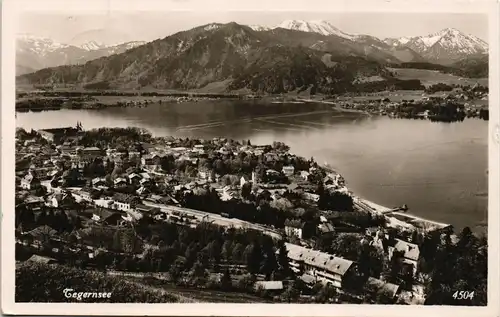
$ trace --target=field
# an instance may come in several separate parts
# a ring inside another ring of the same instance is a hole
[[[388,68],[392,72],[396,74],[396,78],[404,80],[417,79],[421,81],[423,85],[428,86],[433,84],[442,83],[448,84],[469,85],[473,85],[478,83],[484,86],[488,86],[488,78],[465,78],[450,74],[446,74],[438,71],[430,70],[419,69],[401,68]]]
[[[396,91],[387,91],[372,93],[367,93],[360,96],[341,96],[336,100],[345,101],[356,101],[360,102],[363,101],[376,100],[388,98],[394,102],[398,102],[404,100],[419,100],[430,95],[425,94],[422,90],[398,90]]]

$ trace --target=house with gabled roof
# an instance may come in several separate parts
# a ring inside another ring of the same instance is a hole
[[[394,243],[388,247],[389,259],[392,259],[395,251],[399,251],[402,256],[402,260],[401,258],[403,264],[411,266],[413,271],[413,275],[416,276],[419,268],[420,256],[420,250],[418,245],[398,239],[394,239]]]
[[[137,212],[142,213],[140,214],[151,216],[151,217],[161,212],[161,209],[157,207],[148,206],[141,204],[139,204],[135,206],[134,210]]]
[[[154,155],[148,154],[141,156],[141,164],[144,166],[153,165],[153,156]]]
[[[141,196],[148,195],[151,191],[146,187],[142,186],[136,190],[136,193]]]
[[[28,232],[24,233],[24,236],[29,236],[34,241],[34,245],[39,246],[50,242],[53,238],[57,236],[57,231],[50,227],[50,226],[45,225],[34,228],[33,230],[32,230]]]
[[[139,174],[133,173],[132,173],[128,175],[128,178],[131,184],[138,184],[142,178]]]
[[[110,225],[117,225],[122,220],[122,216],[120,213],[114,212],[111,211],[107,209],[97,208],[98,209],[94,209],[92,219],[95,221],[103,223]]]
[[[94,200],[94,203],[96,207],[100,207],[105,208],[112,209],[115,203],[114,200],[110,199],[103,198],[101,199]]]
[[[295,171],[295,167],[291,165],[287,166],[283,166],[282,170],[283,174],[284,174],[289,177],[294,175]]]
[[[140,198],[136,196],[126,194],[116,193],[115,193],[113,197],[114,202],[113,207],[113,209],[124,211],[128,211],[133,208],[139,203],[140,203]]]
[[[83,148],[80,152],[81,153],[80,156],[83,157],[91,159],[103,156],[103,152],[100,148],[96,147],[85,147],[87,148]]]
[[[65,192],[60,192],[62,193],[54,193],[53,195],[49,196],[49,201],[48,205],[57,208],[70,207],[74,207],[75,203],[75,201],[74,197],[70,194]]]
[[[294,236],[299,238],[300,240],[302,237],[304,223],[298,220],[288,220],[288,218],[285,222],[285,234],[290,237]]]
[[[30,195],[24,199],[24,204],[26,207],[26,208],[34,211],[39,210],[45,205],[45,201],[43,197],[39,197],[31,195]]]
[[[119,177],[114,180],[114,185],[117,186],[126,186],[128,182],[127,181],[125,178]]]
[[[104,186],[106,184],[106,180],[103,178],[97,177],[93,179],[92,180],[92,186],[96,187],[100,186]]]

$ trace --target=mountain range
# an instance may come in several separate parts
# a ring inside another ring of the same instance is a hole
[[[79,64],[98,58],[114,54],[118,54],[137,46],[145,44],[147,42],[133,41],[110,46],[94,41],[85,42],[78,46],[69,44],[58,43],[48,38],[40,37],[27,34],[23,34],[17,36],[16,43],[16,74],[20,75],[49,67],[53,67],[62,65]]]
[[[435,33],[425,36],[420,36],[408,38],[405,37],[394,39],[389,38],[384,40],[385,43],[394,47],[407,47],[413,50],[429,61],[442,64],[450,64],[471,55],[484,54],[488,54],[488,44],[479,38],[474,36],[465,34],[454,28],[447,28]]]
[[[435,33],[423,36],[379,39],[369,35],[362,35],[350,34],[342,31],[326,21],[317,20],[313,21],[293,20],[287,20],[273,27],[267,27],[255,25],[250,26],[255,30],[260,31],[272,30],[280,28],[305,32],[322,34],[326,36],[330,35],[334,35],[359,43],[375,47],[382,50],[392,51],[395,56],[403,62],[408,62],[413,61],[418,62],[425,61],[443,64],[450,64],[469,55],[484,54],[488,53],[488,44],[481,39],[472,35],[465,34],[454,28],[447,28]]]
[[[364,81],[368,78],[377,81],[395,81],[385,66],[411,62],[426,63],[440,61],[450,63],[465,60],[471,56],[484,56],[488,45],[481,40],[453,29],[446,29],[429,36],[383,40],[367,35],[354,35],[343,32],[325,21],[310,21],[288,20],[274,27],[240,25],[233,22],[225,24],[213,23],[177,33],[142,45],[126,43],[119,46],[101,48],[97,43],[79,47],[48,42],[50,50],[39,44],[33,50],[35,55],[59,54],[65,57],[64,61],[76,60],[79,65],[47,68],[18,77],[18,82],[37,84],[58,83],[67,83],[83,84],[104,82],[118,88],[133,88],[146,87],[180,89],[197,89],[220,86],[227,90],[246,90],[276,93],[308,89],[330,92],[351,89],[354,82]],[[78,54],[68,54],[77,48]],[[481,64],[488,60],[480,57]]]

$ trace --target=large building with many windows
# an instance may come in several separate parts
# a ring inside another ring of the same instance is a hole
[[[343,288],[354,273],[355,262],[331,255],[320,251],[307,248],[297,245],[289,243],[285,243],[291,268],[298,273],[306,274],[313,277],[316,282],[321,282],[325,284],[330,284],[335,287],[339,288]]]

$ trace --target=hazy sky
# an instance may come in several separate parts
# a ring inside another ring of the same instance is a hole
[[[148,41],[167,36],[179,31],[185,30],[197,26],[213,22],[227,23],[232,21],[242,24],[257,24],[267,26],[274,26],[287,19],[315,20],[325,20],[347,33],[372,35],[380,38],[393,37],[425,35],[436,32],[444,28],[451,27],[458,29],[465,33],[477,36],[488,41],[488,19],[486,15],[476,14],[452,13],[363,13],[356,12],[344,13],[329,12],[325,13],[302,12],[199,12],[136,12],[132,13],[126,12],[111,11],[93,15],[69,15],[40,13],[23,13],[19,19],[18,33],[28,33],[40,36],[49,37],[59,42],[68,43],[76,36],[84,32],[99,29],[107,30],[108,35],[114,32],[118,38],[118,32],[122,36],[126,36],[128,40],[144,40]]]

